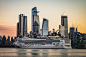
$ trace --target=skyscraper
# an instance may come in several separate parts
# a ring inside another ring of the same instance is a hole
[[[11,41],[14,41],[13,37],[11,37]]]
[[[69,39],[73,39],[75,32],[75,28],[74,27],[70,27],[70,32],[69,36],[70,34]]]
[[[27,32],[27,16],[24,16],[24,14],[20,14],[19,17],[19,22],[17,24],[17,38],[19,35],[23,37],[24,36],[26,36]]]
[[[17,37],[20,35],[19,30],[19,21],[17,24]]]
[[[43,36],[47,36],[48,34],[48,20],[44,18],[43,19],[42,30],[42,34]]]
[[[59,28],[60,28],[60,32],[61,36],[68,38],[68,23],[67,16],[63,15],[61,17],[61,24]]]
[[[33,8],[32,9],[32,34],[34,34],[38,35],[40,30],[40,29],[39,16],[37,14],[38,12],[36,7],[35,7]]]
[[[8,36],[8,41],[10,41],[10,36]]]
[[[23,19],[23,32],[24,30],[23,35],[24,36],[26,36],[27,32],[27,16],[24,16]]]
[[[24,36],[23,35],[23,27],[24,29],[23,24],[23,18],[24,14],[20,14],[19,17],[19,29],[20,35]]]
[[[2,42],[5,42],[6,40],[5,34],[2,39]]]

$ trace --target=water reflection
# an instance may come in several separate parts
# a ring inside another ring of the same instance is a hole
[[[14,56],[19,57],[17,56],[22,57],[20,56],[25,57],[72,57],[70,56],[74,57],[72,56],[79,57],[77,56],[82,57],[82,56],[86,57],[86,49],[24,49],[12,48],[8,49],[10,48],[0,48],[0,57],[3,56],[9,56],[7,57],[12,56]]]
[[[17,53],[18,56],[22,56],[23,54],[23,56],[27,54],[25,53]]]
[[[33,55],[38,55],[38,53],[30,53]]]

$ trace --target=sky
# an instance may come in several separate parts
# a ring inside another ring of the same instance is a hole
[[[12,37],[14,37],[18,34],[16,33],[17,31],[17,23],[19,20],[19,14],[25,14],[27,17],[27,26],[28,34],[31,30],[31,10],[33,7],[37,7],[37,10],[41,12],[38,13],[39,17],[40,23],[40,29],[42,28],[42,24],[43,18],[45,18],[49,20],[49,31],[52,31],[53,27],[56,31],[57,30],[59,29],[59,25],[61,25],[61,14],[62,16],[64,11],[68,18],[68,31],[72,26],[74,27],[78,27],[78,32],[85,33],[86,33],[86,0],[0,0],[0,34],[1,36],[5,35],[7,37],[8,35]]]

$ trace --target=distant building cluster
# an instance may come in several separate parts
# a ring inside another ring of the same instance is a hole
[[[20,38],[24,37],[35,38],[47,38],[49,36],[55,36],[63,38],[71,39],[71,44],[72,48],[86,48],[86,34],[85,34],[78,32],[78,31],[77,27],[75,31],[75,27],[71,26],[73,27],[70,27],[70,30],[68,34],[68,16],[63,14],[62,16],[61,14],[61,25],[59,25],[59,29],[55,30],[53,27],[52,31],[49,31],[49,20],[45,18],[43,18],[42,27],[42,29],[40,29],[40,26],[39,15],[36,14],[40,12],[36,10],[38,9],[35,7],[33,8],[32,8],[31,23],[31,29],[30,33],[27,33],[27,16],[23,15],[25,14],[20,14],[19,17],[19,22],[17,24],[17,37],[16,36],[13,40],[13,37],[11,37],[11,41],[10,42],[10,37],[9,35],[7,40],[5,36],[1,37],[3,36],[0,36],[0,45],[11,45],[14,41],[14,40],[19,37]]]
[[[5,46],[12,46],[13,45],[13,41],[14,42],[16,37],[15,36],[14,40],[12,36],[11,39],[9,35],[7,39],[5,36],[6,35],[2,36],[4,37],[0,36],[0,47]]]
[[[71,38],[71,44],[72,48],[86,48],[86,34],[83,34],[79,32],[78,31],[77,27],[75,32],[75,27],[70,27],[69,38],[70,40]]]
[[[30,31],[30,34],[29,33],[27,33],[27,17],[26,16],[24,16],[24,14],[21,14],[19,15],[19,22],[17,23],[17,37],[23,37],[26,36],[26,37],[36,38],[37,36],[41,36],[42,37],[42,36],[55,36],[58,35],[58,36],[65,37],[65,38],[68,38],[68,20],[67,20],[67,16],[64,15],[61,16],[61,25],[59,25],[59,29],[55,31],[55,29],[53,29],[53,32],[49,31],[49,20],[45,18],[43,18],[42,29],[40,29],[40,21],[39,21],[39,15],[36,14],[39,13],[39,11],[38,12],[36,7],[32,8],[32,15],[31,15],[31,31]],[[59,32],[58,31],[59,31]],[[57,33],[58,32],[58,33]]]

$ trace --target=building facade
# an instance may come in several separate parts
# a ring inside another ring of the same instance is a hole
[[[40,29],[39,16],[37,14],[38,12],[36,7],[35,7],[33,8],[32,9],[32,34],[35,35],[41,34],[40,33]]]
[[[67,16],[63,15],[61,16],[61,24],[62,26],[60,26],[60,30],[64,31],[64,33],[61,34],[62,35],[64,34],[64,36],[65,38],[68,38],[68,19],[67,19]],[[64,28],[63,28],[64,27]],[[62,29],[63,29],[63,30]]]
[[[19,29],[19,21],[17,24],[17,38],[20,34]]]
[[[75,28],[74,27],[70,27],[70,30],[69,39],[73,39],[75,34]]]
[[[59,25],[59,35],[60,33],[62,37],[65,37],[65,27],[61,25]]]
[[[26,36],[27,32],[27,16],[24,16],[23,19],[23,36]]]
[[[17,24],[17,37],[20,36],[24,37],[25,35],[26,37],[27,31],[27,16],[24,16],[24,14],[20,14],[19,17],[19,22]]]
[[[42,36],[47,36],[48,34],[48,20],[44,18],[43,19],[42,30]]]

